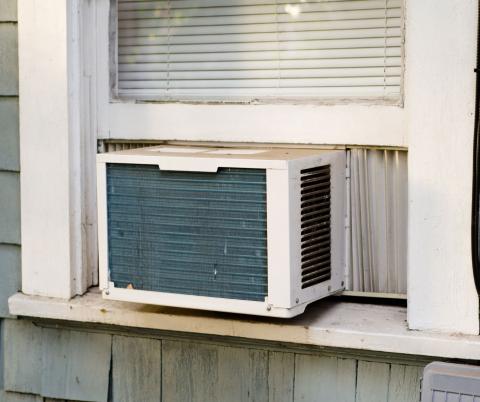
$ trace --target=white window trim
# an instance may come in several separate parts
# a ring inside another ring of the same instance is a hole
[[[222,95],[174,95],[171,100],[162,99],[164,96],[141,94],[140,90],[138,96],[132,93],[126,94],[119,94],[120,91],[118,85],[119,76],[118,71],[119,62],[118,47],[119,39],[117,34],[118,28],[118,23],[117,19],[119,14],[118,0],[110,0],[109,22],[110,22],[109,32],[110,78],[110,95],[112,99],[121,102],[130,100],[132,101],[139,100],[143,102],[153,101],[167,103],[171,102],[184,103],[237,104],[253,104],[257,105],[262,104],[308,104],[321,105],[356,104],[388,106],[403,106],[403,86],[404,66],[403,62],[404,58],[404,40],[403,36],[400,47],[401,53],[400,57],[402,60],[400,70],[400,93],[397,95],[387,95],[381,96],[377,95],[351,96],[329,96],[325,98],[309,95],[302,96],[300,95],[280,97],[275,97],[263,95],[237,95],[229,99]],[[404,32],[405,15],[403,8],[400,17],[400,29]],[[389,56],[384,55],[387,60]],[[387,9],[381,11],[387,12]],[[385,7],[389,8],[386,3]]]
[[[365,105],[219,105],[108,103],[108,31],[103,23],[108,15],[108,0],[19,0],[20,122],[22,222],[22,289],[25,294],[67,299],[83,292],[96,281],[96,212],[93,195],[95,144],[97,138],[166,139],[213,141],[248,141],[329,144],[352,144],[409,146],[409,194],[408,323],[410,328],[470,334],[479,334],[478,299],[472,278],[470,239],[471,167],[475,77],[473,70],[475,54],[476,11],[473,2],[453,2],[449,0],[407,0],[406,97],[406,110],[395,106]]]
[[[110,0],[98,0],[97,5],[97,34],[99,49],[97,56],[98,88],[98,137],[104,139],[161,140],[194,140],[209,141],[287,143],[382,145],[403,147],[407,146],[405,118],[405,111],[402,105],[383,100],[368,100],[356,102],[339,98],[315,102],[298,100],[278,103],[243,104],[193,103],[184,102],[164,103],[111,100],[110,80],[116,73],[110,71],[109,56],[113,50],[109,48],[109,37],[115,38],[115,32],[111,32],[108,22],[111,17],[109,11]]]
[[[98,279],[96,239],[95,170],[96,136],[95,69],[94,38],[89,35],[88,25],[94,22],[95,12],[94,3],[80,0],[63,1],[59,0],[33,1],[18,1],[19,29],[19,77],[22,97],[20,118],[21,130],[21,164],[23,168],[21,179],[23,249],[22,256],[22,289],[25,293],[67,298],[84,293],[88,287],[96,284]]]

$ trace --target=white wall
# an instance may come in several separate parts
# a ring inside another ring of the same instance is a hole
[[[407,64],[406,87],[406,103],[409,151],[409,184],[408,321],[410,329],[429,329],[441,331],[477,334],[479,329],[478,297],[473,283],[470,240],[473,136],[474,129],[475,73],[477,0],[407,0],[407,37],[406,56]]]

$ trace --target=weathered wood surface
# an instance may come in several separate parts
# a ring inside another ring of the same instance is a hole
[[[39,395],[52,398],[101,402],[107,401],[111,350],[111,335],[107,334],[45,328],[39,327],[26,320],[4,319],[3,324],[4,358],[4,390],[13,392]]]
[[[9,317],[8,306],[8,297],[17,292],[20,288],[20,283],[21,265],[20,247],[16,245],[12,245],[0,244],[0,317]]]
[[[19,174],[14,172],[10,172],[0,171],[0,243],[20,244],[20,189]]]
[[[293,402],[294,379],[295,359],[294,353],[274,352],[273,351],[269,353],[269,372],[268,376],[269,394],[269,402]]]
[[[7,95],[11,96],[18,95],[18,46],[17,23],[0,22],[0,95],[4,96]]]
[[[388,398],[388,402],[405,402],[418,401],[420,393],[420,385],[423,372],[423,368],[412,366],[392,364],[390,370],[389,393]]]
[[[332,357],[297,354],[295,358],[295,384],[294,401],[317,401],[326,402],[330,401],[343,402],[355,402],[355,394],[356,362],[354,359],[347,359]]]
[[[4,368],[5,366],[4,379],[4,389],[8,391],[35,394],[41,394],[42,351],[42,329],[25,320],[19,320],[5,319],[3,322]]]
[[[357,369],[357,377],[356,402],[384,402],[388,401],[388,397],[390,373],[390,365],[386,363],[359,361]]]
[[[244,402],[243,401],[268,401],[268,352],[263,350],[220,346],[206,344],[169,341],[163,341],[162,357],[163,375],[162,389],[163,401],[175,402],[228,401]]]
[[[0,319],[0,395],[2,394],[1,393],[4,388],[4,320]],[[0,396],[0,401],[2,400]]]
[[[98,402],[106,402],[108,398],[108,391],[111,349],[111,335],[106,334],[54,329],[45,328],[43,332],[42,342],[43,350],[42,356],[41,395],[47,397],[72,400],[78,400]]]
[[[153,339],[119,336],[114,336],[112,348],[112,400],[115,402],[141,402],[160,401],[161,397],[161,378],[162,374],[161,357],[161,341]]]
[[[19,171],[19,116],[18,99],[15,97],[0,97],[0,170]]]
[[[0,390],[0,402],[44,402],[43,398],[42,397],[38,395],[26,394],[18,393],[3,391]],[[59,401],[54,401],[57,402]]]
[[[0,3],[0,22],[13,22],[17,21],[17,0],[1,0]]]
[[[45,402],[78,401],[107,401],[110,387],[110,401],[208,402],[268,402],[413,402],[419,399],[422,367],[380,360],[370,361],[354,354],[335,355],[331,350],[327,353],[276,349],[272,350],[259,344],[223,344],[192,339],[173,340],[169,337],[148,338],[144,336],[124,335],[39,327],[26,320],[3,319],[2,324],[2,336],[4,341],[5,387],[12,401],[23,400],[13,392],[41,395]],[[0,394],[0,401],[5,398],[5,394]]]

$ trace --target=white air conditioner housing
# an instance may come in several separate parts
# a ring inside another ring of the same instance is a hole
[[[278,317],[293,317],[303,312],[308,304],[343,289],[345,258],[345,150],[189,147],[164,145],[97,155],[97,166],[100,270],[100,285],[104,298],[149,304]]]

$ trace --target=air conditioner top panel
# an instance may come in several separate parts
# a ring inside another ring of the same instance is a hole
[[[233,148],[221,147],[181,146],[161,145],[101,154],[97,155],[97,163],[118,163],[157,164],[162,170],[215,171],[220,167],[234,167],[280,169],[287,169],[289,164],[293,161],[315,159],[331,156],[333,152],[345,152],[338,151],[315,149],[275,148],[256,148],[241,147]]]

